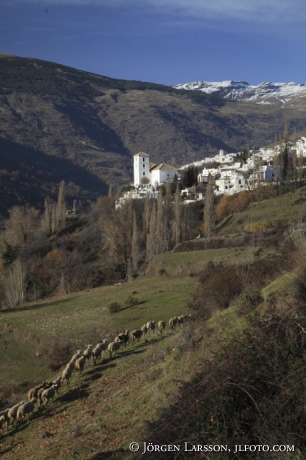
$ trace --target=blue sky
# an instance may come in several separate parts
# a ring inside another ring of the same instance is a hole
[[[306,0],[105,0],[0,0],[0,51],[24,57],[32,57],[59,63],[110,77],[155,82],[169,85],[200,80],[212,81],[229,80],[242,80],[252,84],[258,84],[264,81],[305,83]]]

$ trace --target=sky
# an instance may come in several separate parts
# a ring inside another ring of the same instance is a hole
[[[130,80],[137,80],[172,85],[201,80],[209,81],[240,80],[256,85],[264,81],[305,83],[306,0],[0,0],[0,52],[51,61],[105,76]]]

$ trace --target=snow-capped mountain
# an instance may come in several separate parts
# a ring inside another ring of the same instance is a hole
[[[178,89],[193,90],[201,91],[210,94],[227,99],[242,101],[253,101],[259,104],[273,104],[282,105],[286,104],[287,106],[296,105],[296,102],[302,102],[302,100],[306,95],[306,84],[297,84],[293,82],[287,83],[278,83],[264,82],[256,86],[242,81],[230,81],[212,82],[200,81],[189,83],[175,85],[174,88]]]

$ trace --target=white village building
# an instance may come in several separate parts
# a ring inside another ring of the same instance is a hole
[[[296,150],[297,156],[306,156],[306,139],[305,137],[301,137],[301,138],[297,140],[296,145]]]
[[[150,156],[143,152],[138,152],[134,157],[134,186],[137,187],[142,184],[146,182],[154,187],[156,187],[162,183],[171,182],[177,173],[177,169],[169,165],[162,163],[157,165],[150,162]],[[144,180],[145,177],[148,181]]]
[[[115,206],[118,210],[128,199],[138,199],[153,198],[157,199],[158,195],[157,185],[158,186],[163,183],[172,182],[174,177],[178,173],[177,169],[169,165],[162,163],[157,165],[151,162],[150,161],[150,156],[146,153],[140,152],[134,155],[134,189],[126,192],[116,200]]]

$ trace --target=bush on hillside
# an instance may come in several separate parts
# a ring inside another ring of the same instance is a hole
[[[111,302],[108,306],[109,311],[110,313],[114,313],[120,310],[121,309],[121,305],[117,302]]]
[[[200,372],[191,382],[183,383],[180,395],[170,409],[164,410],[158,421],[147,424],[147,432],[156,444],[164,444],[171,440],[171,444],[184,444],[216,445],[225,444],[234,447],[234,445],[294,445],[296,458],[302,458],[300,454],[306,449],[306,440],[305,436],[306,420],[304,384],[306,377],[305,357],[306,345],[303,332],[293,317],[286,315],[282,317],[272,310],[260,318],[255,314],[250,316],[248,324],[244,331],[229,340],[216,351],[211,361],[204,361]],[[265,452],[264,457],[268,460],[288,459],[288,453],[276,452]],[[262,454],[248,451],[247,459],[261,458]],[[213,457],[217,460],[224,460],[224,452],[214,452]],[[233,449],[225,455],[229,459],[238,458]],[[149,460],[157,458],[156,454],[145,453]],[[300,326],[306,329],[306,318]],[[170,454],[165,454],[165,458],[172,458]]]
[[[204,319],[209,319],[213,312],[227,308],[230,304],[243,290],[243,281],[238,268],[233,266],[229,267],[219,266],[215,266],[212,262],[211,266],[201,273],[198,279],[200,284],[195,294],[193,294],[189,300],[188,305],[192,310],[196,311],[198,316]]]
[[[137,305],[139,303],[139,299],[138,298],[131,295],[125,300],[125,305],[129,307],[131,307]]]
[[[70,345],[58,343],[56,343],[51,345],[47,345],[43,348],[48,351],[47,358],[49,362],[48,366],[50,370],[55,372],[70,361],[72,355],[72,351]]]

